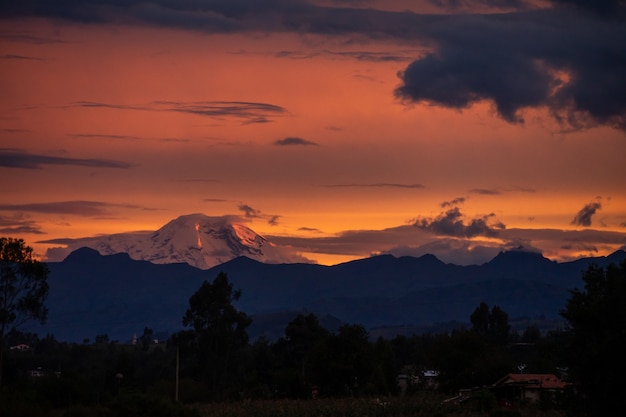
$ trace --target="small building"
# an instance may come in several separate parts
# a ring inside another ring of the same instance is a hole
[[[15,351],[15,350],[20,351],[28,351],[32,348],[29,345],[25,344],[17,344],[19,345],[12,346],[11,345],[10,350]]]
[[[554,399],[555,394],[564,390],[568,384],[560,379],[555,374],[518,374],[510,373],[493,384],[490,389],[496,396],[500,404],[512,406],[521,402],[536,402],[542,399]]]

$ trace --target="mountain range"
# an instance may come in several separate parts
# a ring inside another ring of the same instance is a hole
[[[48,261],[60,261],[73,251],[82,247],[89,247],[104,255],[127,253],[131,259],[149,261],[153,263],[164,264],[183,262],[201,269],[207,269],[242,255],[266,263],[282,263],[309,262],[288,246],[278,245],[259,235],[245,225],[245,219],[237,216],[227,216],[213,217],[202,214],[190,214],[181,216],[167,223],[156,231],[123,233],[76,239],[63,239],[66,248],[52,248],[47,251],[46,257]]]
[[[185,263],[158,264],[132,258],[126,253],[103,255],[94,249],[80,248],[60,262],[49,262],[49,318],[45,326],[33,325],[23,330],[53,334],[58,340],[79,341],[106,333],[110,338],[125,341],[149,327],[158,332],[173,332],[182,329],[182,319],[190,297],[205,280],[212,281],[219,272],[226,272],[235,289],[243,291],[237,307],[254,318],[249,334],[253,338],[263,335],[271,339],[281,336],[287,323],[299,313],[310,312],[317,314],[328,328],[344,323],[361,323],[374,335],[392,336],[399,333],[440,329],[444,323],[466,323],[471,312],[481,301],[500,306],[513,321],[528,322],[533,320],[556,321],[569,296],[569,289],[583,287],[582,274],[592,262],[603,267],[611,263],[620,263],[626,259],[626,252],[620,250],[606,257],[586,258],[571,262],[559,263],[547,259],[538,253],[519,251],[502,252],[484,265],[462,266],[444,263],[430,254],[419,258],[382,255],[332,266],[303,263],[264,263],[243,255],[207,269],[200,269]]]

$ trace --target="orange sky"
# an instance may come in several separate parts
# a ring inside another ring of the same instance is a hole
[[[153,230],[179,215],[200,212],[210,215],[243,214],[243,204],[257,210],[248,225],[262,235],[280,237],[295,245],[303,245],[301,251],[318,262],[333,263],[402,247],[419,255],[422,245],[443,237],[439,234],[378,243],[335,251],[318,247],[314,238],[343,238],[347,231],[390,229],[415,223],[418,218],[432,222],[452,207],[458,207],[465,225],[485,215],[489,225],[504,224],[508,234],[491,242],[495,248],[507,248],[519,241],[558,260],[583,255],[604,255],[626,245],[626,136],[623,129],[604,124],[575,127],[559,124],[545,106],[523,108],[524,124],[504,120],[490,100],[480,100],[463,110],[421,101],[410,103],[393,95],[402,82],[399,75],[411,62],[426,56],[434,47],[425,41],[360,35],[261,30],[212,33],[185,28],[113,22],[100,24],[28,16],[4,18],[0,32],[0,223],[1,235],[22,237],[41,254],[59,244],[39,242],[136,230]],[[540,234],[545,229],[572,231],[596,230],[597,234],[575,247],[558,239]],[[578,212],[596,203],[588,225],[572,223]],[[454,236],[458,241],[480,246],[480,237]],[[537,230],[518,240],[512,230]],[[280,216],[276,225],[267,223],[272,216]],[[286,137],[299,139],[279,146]]]

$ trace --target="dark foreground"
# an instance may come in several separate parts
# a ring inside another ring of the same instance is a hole
[[[499,407],[493,398],[486,396],[471,403],[462,405],[441,403],[446,398],[437,393],[426,392],[408,397],[323,399],[295,400],[243,400],[234,402],[212,403],[198,403],[185,405],[160,398],[141,395],[122,395],[117,399],[106,404],[95,406],[78,405],[61,408],[52,408],[22,401],[13,401],[5,396],[0,407],[2,417],[142,417],[380,417],[508,417],[565,417],[565,411],[532,403],[517,409],[507,409]]]

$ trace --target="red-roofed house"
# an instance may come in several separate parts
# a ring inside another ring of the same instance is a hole
[[[520,401],[528,401],[533,402],[538,401],[543,398],[553,398],[555,393],[563,391],[568,384],[560,379],[554,374],[516,374],[510,373],[492,385],[491,390],[502,403],[514,404]]]

